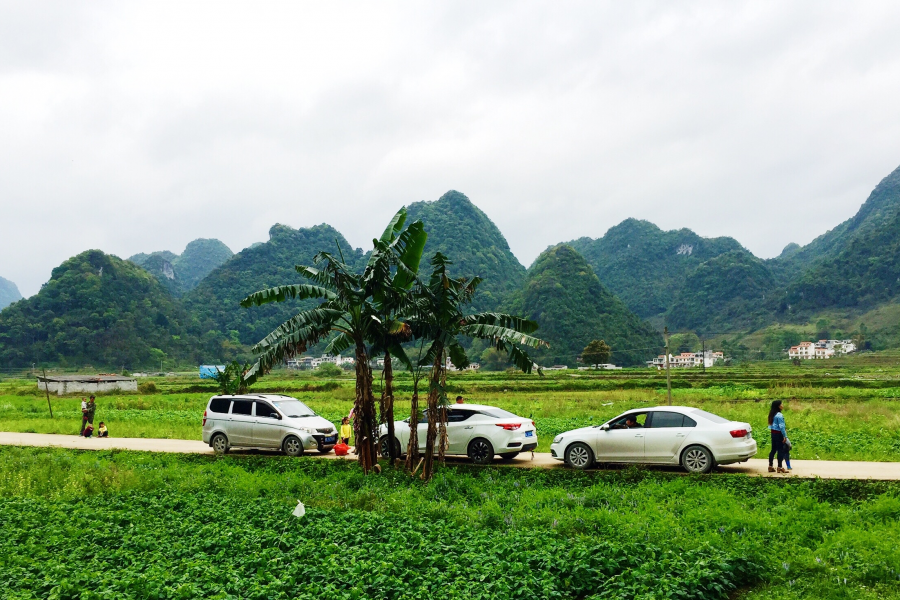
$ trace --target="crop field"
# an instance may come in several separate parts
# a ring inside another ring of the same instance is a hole
[[[772,480],[727,475],[690,477],[632,469],[614,472],[580,472],[444,466],[429,485],[387,467],[381,475],[363,476],[354,464],[305,458],[242,456],[212,457],[0,447],[0,586],[6,598],[392,598],[540,599],[631,598],[853,599],[900,598],[900,483]],[[300,520],[290,515],[299,498],[308,511]]]
[[[770,400],[784,399],[789,434],[795,445],[791,456],[800,459],[900,461],[900,358],[892,355],[872,355],[864,361],[818,361],[799,367],[776,363],[710,369],[706,372],[676,372],[673,376],[673,404],[699,407],[732,419],[750,422],[763,452],[767,448],[766,417]],[[449,382],[450,395],[463,394],[469,402],[492,404],[534,419],[539,431],[539,451],[548,451],[553,437],[564,430],[601,422],[630,408],[666,404],[665,377],[649,368],[608,373],[552,372],[543,377],[504,373],[451,374]],[[200,439],[200,417],[216,387],[193,376],[142,378],[145,392],[99,395],[95,421],[106,421],[113,437],[146,437]],[[50,418],[46,400],[32,380],[8,379],[0,383],[0,430],[66,434],[77,433],[80,423],[79,396],[51,398],[55,418]],[[290,394],[306,402],[320,414],[337,423],[351,409],[354,396],[352,377],[321,379],[308,372],[277,372],[261,380],[251,391]],[[408,417],[412,383],[408,374],[397,374],[397,418]]]

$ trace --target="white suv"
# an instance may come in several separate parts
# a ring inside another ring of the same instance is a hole
[[[491,462],[497,453],[503,460],[511,460],[520,453],[534,450],[538,444],[535,424],[531,419],[523,418],[505,410],[490,406],[470,404],[455,404],[448,407],[447,424],[448,446],[446,455],[466,455],[479,465]],[[399,455],[406,452],[410,434],[410,419],[395,422],[395,446]],[[429,414],[425,412],[418,424],[417,430],[419,450],[424,452],[426,439]],[[380,427],[380,451],[383,457],[389,456],[386,424]]]
[[[330,452],[337,441],[337,431],[332,423],[318,415],[303,403],[294,398],[280,395],[222,395],[212,397],[203,416],[203,441],[208,444],[218,453],[223,453],[234,447],[273,448],[281,449],[290,456],[299,456],[306,450],[316,450],[322,454]]]

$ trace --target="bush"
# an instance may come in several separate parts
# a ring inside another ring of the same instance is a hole
[[[138,392],[145,394],[153,394],[157,393],[157,388],[153,382],[144,382],[138,385]]]
[[[329,378],[339,377],[342,373],[342,370],[336,365],[332,363],[324,363],[317,368],[313,373],[314,377]]]

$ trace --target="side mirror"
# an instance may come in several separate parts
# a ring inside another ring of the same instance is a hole
[[[600,429],[604,431],[608,431],[610,428],[609,424],[604,424],[600,426]]]
[[[277,413],[271,413],[270,416],[271,418],[275,418],[276,419],[281,420],[281,415]]]

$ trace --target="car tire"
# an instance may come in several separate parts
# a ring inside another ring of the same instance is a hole
[[[330,453],[332,450],[332,448],[324,449],[326,448],[322,448],[318,450],[319,453],[323,455]]]
[[[697,445],[688,447],[682,454],[681,461],[682,467],[690,473],[695,473],[702,474],[709,473],[715,465],[715,462],[712,454],[707,448]]]
[[[292,435],[283,440],[282,449],[286,455],[294,457],[301,456],[304,452],[304,448],[302,442],[298,437]]]
[[[225,454],[230,450],[230,446],[226,435],[222,433],[217,433],[211,438],[210,445],[216,454]]]
[[[510,461],[517,457],[519,454],[519,452],[511,452],[513,453],[509,453],[501,454],[500,456],[502,460],[506,461]]]
[[[565,462],[571,467],[580,470],[585,470],[594,465],[594,455],[592,450],[587,444],[580,442],[575,442],[566,449],[565,458]]]
[[[486,438],[477,438],[469,442],[467,454],[474,464],[489,464],[493,461],[494,453],[494,449],[491,443]]]
[[[379,453],[381,458],[388,459],[390,458],[390,455],[388,447],[388,440],[387,436],[382,436],[379,441]],[[396,454],[398,457],[402,456],[402,452],[400,442],[395,438],[394,442]]]

